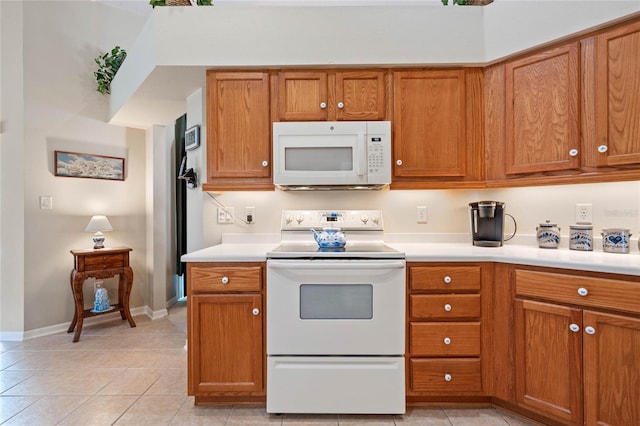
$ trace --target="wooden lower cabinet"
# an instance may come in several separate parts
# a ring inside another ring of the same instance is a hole
[[[455,392],[479,392],[482,390],[481,381],[481,366],[480,359],[476,358],[463,358],[441,359],[419,358],[412,358],[409,367],[412,380],[412,391],[417,392],[444,393]]]
[[[584,273],[568,274],[538,270],[517,269],[514,273],[516,299],[514,311],[515,373],[515,402],[518,406],[563,424],[574,425],[602,425],[635,426],[640,424],[640,335],[640,311],[633,312],[634,304],[640,303],[640,277],[631,277],[627,280],[588,276]],[[620,307],[629,313],[612,314],[598,311],[598,300],[606,306],[615,306],[616,296]],[[583,306],[568,303],[575,297],[584,299]]]
[[[579,424],[582,420],[582,340],[580,330],[581,310],[558,305],[517,299],[515,303],[516,385],[516,397],[518,405],[572,424]],[[575,325],[574,331],[570,330],[571,324]]]
[[[238,266],[239,264],[190,264],[187,271],[188,287],[188,395],[194,395],[196,404],[210,402],[264,401],[265,391],[264,377],[265,373],[264,364],[265,360],[263,323],[264,319],[262,285],[263,265]]]
[[[583,337],[584,375],[584,391],[585,421],[587,425],[640,425],[640,319],[601,313],[584,310],[583,315],[583,323],[587,334]],[[589,334],[590,330],[586,327],[593,327],[593,334]]]
[[[420,402],[437,400],[450,401],[452,397],[483,397],[482,356],[483,338],[489,337],[482,331],[483,323],[486,327],[482,297],[482,281],[486,284],[490,282],[482,271],[487,268],[478,264],[468,264],[408,263],[407,387],[407,395],[410,402]]]
[[[640,276],[621,275],[485,262],[474,263],[442,262],[407,262],[407,297],[406,391],[408,404],[437,403],[482,403],[503,406],[544,424],[602,426],[640,426]],[[189,263],[187,267],[188,299],[188,393],[195,396],[195,404],[265,402],[264,262]]]

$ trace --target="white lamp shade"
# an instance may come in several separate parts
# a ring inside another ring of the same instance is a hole
[[[113,230],[112,226],[106,216],[102,215],[96,215],[92,217],[85,230],[85,232],[110,231]]]

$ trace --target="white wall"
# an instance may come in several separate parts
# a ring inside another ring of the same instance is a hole
[[[167,301],[176,297],[175,288],[173,284],[173,276],[175,272],[175,230],[173,225],[175,221],[175,216],[173,208],[172,189],[175,174],[173,170],[173,159],[174,127],[155,126],[147,130],[146,151],[146,231],[147,263],[146,294],[144,298],[151,317],[158,318],[167,315]]]
[[[24,288],[22,284],[24,280],[24,188],[25,182],[23,137],[24,133],[23,68],[22,59],[23,51],[22,24],[23,2],[0,2],[0,85],[0,266],[0,329],[10,338],[20,338],[24,327]]]
[[[235,209],[236,215],[241,214],[245,206],[256,206],[255,224],[247,225],[238,220],[234,224],[220,225],[216,223],[216,206],[214,202],[204,199],[204,247],[218,243],[222,233],[279,233],[281,209],[382,209],[386,233],[424,234],[454,233],[469,235],[468,203],[481,200],[495,200],[506,202],[506,211],[514,216],[517,222],[519,236],[535,236],[537,225],[548,219],[560,226],[562,235],[569,235],[569,225],[575,223],[575,203],[589,203],[593,204],[594,235],[598,235],[602,227],[626,227],[631,229],[634,241],[640,233],[640,182],[628,182],[481,190],[390,190],[357,192],[351,191],[318,192],[276,191],[226,192],[216,197],[218,201]],[[416,224],[416,209],[418,205],[426,205],[428,210],[428,224]],[[511,231],[511,223],[507,222],[506,230]],[[637,251],[637,246],[632,243],[632,251]],[[430,236],[424,235],[422,240],[428,240]]]
[[[131,299],[132,307],[152,305],[144,296],[147,285],[145,277],[146,260],[145,175],[145,131],[108,125],[108,97],[95,92],[94,57],[118,44],[125,48],[132,43],[145,18],[93,2],[30,1],[26,2],[1,2],[2,22],[2,183],[2,264],[2,307],[0,331],[28,332],[46,327],[69,324],[74,311],[69,282],[69,272],[74,265],[70,249],[91,248],[91,237],[84,229],[91,215],[101,213],[108,216],[115,230],[107,234],[107,246],[125,245],[133,248],[131,263],[134,270],[134,284]],[[53,150],[63,150],[125,157],[126,181],[111,181],[55,177],[53,171]],[[53,210],[40,210],[38,200],[41,195],[53,196]],[[116,297],[115,279],[107,283],[112,298]],[[85,299],[91,299],[91,282],[87,282]]]

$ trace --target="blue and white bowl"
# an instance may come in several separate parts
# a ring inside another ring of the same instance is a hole
[[[346,246],[346,238],[341,228],[337,228],[325,227],[321,232],[319,231],[312,230],[314,238],[320,248],[340,248]]]

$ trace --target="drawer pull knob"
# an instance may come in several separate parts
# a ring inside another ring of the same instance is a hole
[[[598,150],[599,153],[606,153],[608,150],[608,146],[606,145],[600,145],[597,150]]]
[[[577,324],[572,323],[569,327],[572,332],[577,332],[581,329],[580,328]]]
[[[450,382],[452,380],[452,376],[449,374],[445,374],[444,376],[444,380],[448,382]]]
[[[229,278],[226,276],[222,277],[221,280],[222,284],[227,284],[229,282]]]
[[[328,106],[327,105],[325,102],[321,102],[320,104],[320,108],[323,109],[324,109]]]
[[[343,102],[339,102],[337,105],[339,109],[343,109],[344,108],[344,104]]]
[[[450,312],[452,310],[452,306],[449,304],[445,304],[444,306],[444,310],[448,312]]]
[[[582,288],[582,287],[578,289],[577,292],[580,296],[584,296],[583,297],[588,295],[588,290],[586,288]]]
[[[403,164],[403,161],[399,159],[399,160],[396,161],[396,163],[399,167],[400,166]]]
[[[443,339],[445,345],[447,345],[451,344],[451,339],[449,337],[445,337],[444,340]]]
[[[594,327],[588,326],[586,327],[585,328],[585,332],[590,335],[592,335],[596,333],[596,331]]]
[[[269,162],[265,160],[266,161],[262,161],[261,165],[263,166],[261,167],[267,167],[269,164]]]
[[[259,315],[260,312],[258,308],[254,308],[252,311],[252,314],[255,316]]]
[[[444,282],[444,283],[448,284],[451,283],[452,280],[450,276],[445,276],[443,280]]]
[[[574,148],[569,151],[569,155],[573,157],[576,157],[578,154],[578,150]]]

